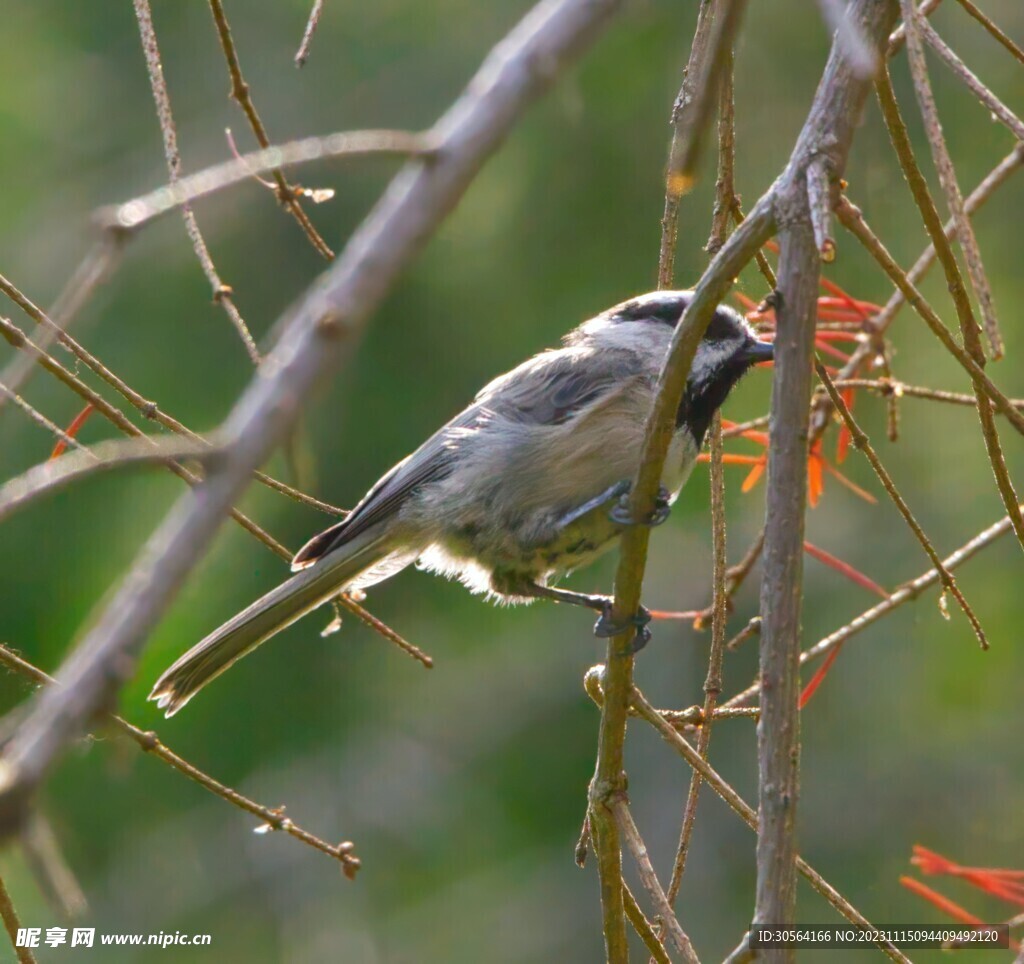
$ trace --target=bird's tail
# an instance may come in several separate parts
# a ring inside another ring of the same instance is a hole
[[[378,565],[387,554],[385,535],[368,533],[322,558],[317,564],[302,570],[234,616],[176,660],[157,680],[149,696],[170,717],[183,707],[200,689],[266,640],[350,586],[362,574]]]

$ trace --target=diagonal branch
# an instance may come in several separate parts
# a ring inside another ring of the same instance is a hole
[[[58,673],[59,686],[44,691],[34,702],[6,746],[0,762],[0,829],[9,833],[20,822],[31,795],[68,744],[98,711],[109,704],[132,672],[137,655],[152,628],[209,545],[219,525],[255,470],[287,433],[313,389],[352,356],[367,321],[398,276],[461,197],[477,173],[529,105],[552,84],[560,72],[593,40],[618,6],[617,0],[542,0],[493,51],[462,95],[433,129],[440,151],[431,161],[410,163],[393,181],[381,200],[349,241],[342,255],[283,321],[282,334],[267,362],[268,372],[254,378],[222,425],[226,456],[197,490],[182,497],[151,537],[126,578]]]

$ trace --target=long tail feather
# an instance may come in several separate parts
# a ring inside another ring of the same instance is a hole
[[[200,689],[262,643],[352,584],[360,574],[373,567],[383,555],[381,544],[384,540],[379,535],[361,540],[362,544],[349,545],[322,559],[315,565],[299,572],[237,614],[181,656],[158,679],[149,696],[170,717],[180,710]]]

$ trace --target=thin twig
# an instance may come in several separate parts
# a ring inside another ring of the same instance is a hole
[[[1012,174],[1024,164],[1024,144],[1018,144],[979,184],[965,200],[965,211],[968,216],[972,216]],[[876,331],[884,331],[891,322],[896,313],[906,300],[902,291],[897,288],[879,313],[873,317],[873,326]],[[930,244],[906,274],[909,280],[915,286],[927,273],[936,260],[936,249],[934,244]],[[955,238],[956,224],[951,218],[945,225],[943,230],[946,239]],[[853,358],[860,352],[860,348]]]
[[[31,419],[70,448],[84,450],[84,446],[75,438],[67,434],[63,429],[40,412],[23,398],[14,392],[6,385],[0,382],[0,399],[9,399]]]
[[[94,401],[96,393],[86,387],[70,372],[65,369],[60,375],[44,360],[50,357],[41,349],[46,334],[51,333],[60,344],[123,397],[146,418],[177,434],[197,442],[205,442],[203,438],[136,391],[63,329],[5,277],[0,274],[0,290],[12,298],[43,331],[44,339],[32,340],[32,349],[28,354],[87,401]],[[257,470],[253,476],[261,483],[301,503],[335,516],[345,516],[345,510],[319,500]],[[112,406],[104,402],[101,412],[129,434],[142,435],[140,431]],[[119,421],[110,414],[112,410],[122,417]],[[10,335],[13,326],[8,323],[6,330]]]
[[[937,571],[944,589],[954,597],[970,623],[982,649],[988,649],[989,645],[980,622],[956,582],[951,572],[943,566],[941,559],[877,455],[867,436],[860,427],[821,362],[816,359],[815,370],[831,399],[832,403],[847,427],[853,446],[863,452],[886,491]]]
[[[901,50],[905,43],[906,36],[905,24],[900,24],[893,32],[890,36],[887,52],[887,59],[892,57]],[[920,15],[924,17],[929,16],[940,4],[942,0],[923,0],[919,8]]]
[[[637,688],[631,690],[631,703],[639,715],[654,727],[668,744],[679,753],[690,766],[700,771],[705,783],[756,833],[758,825],[756,813],[737,792],[697,751],[676,729],[663,719]],[[823,896],[844,918],[854,925],[878,935],[875,943],[893,960],[909,964],[909,959],[892,944],[885,940],[883,932],[879,931],[816,871],[803,858],[797,857],[796,861],[797,869],[817,892]]]
[[[733,51],[728,49],[722,54],[726,59],[722,66],[718,111],[718,162],[711,233],[705,249],[710,255],[714,255],[724,243],[738,202],[735,187],[735,119]]]
[[[240,106],[261,148],[269,148],[271,142],[250,95],[249,86],[244,80],[238,56],[221,0],[208,0],[231,81],[231,96]],[[315,250],[328,260],[333,260],[334,253],[319,234],[299,202],[297,189],[288,183],[281,169],[278,165],[270,171],[277,188],[276,193],[279,201],[292,215],[306,235]]]
[[[173,438],[146,437],[123,440],[111,440],[89,448],[84,448],[71,439],[77,450],[34,466],[22,474],[0,485],[0,522],[37,498],[54,493],[93,475],[133,467],[164,464],[170,461],[187,459],[208,462],[219,456],[220,452],[215,448]]]
[[[157,39],[153,25],[149,0],[133,0],[134,7],[152,92],[157,107],[157,116],[163,139],[165,157],[170,183],[174,184],[181,178],[182,166],[177,143],[176,129],[165,79]],[[256,344],[244,320],[234,303],[232,288],[221,279],[191,207],[186,204],[181,208],[186,229],[201,267],[212,289],[213,300],[221,304],[238,334],[253,364],[259,366],[261,359]]]
[[[704,140],[718,100],[722,77],[731,65],[731,51],[745,11],[747,0],[710,0],[710,23],[705,46],[693,48],[682,88],[674,105],[672,119],[674,127],[666,176],[666,193],[678,198],[690,191],[695,183]]]
[[[636,861],[639,877],[653,905],[657,911],[668,936],[683,960],[691,964],[698,964],[698,960],[690,940],[683,930],[659,881],[654,870],[646,847],[633,819],[625,797],[619,797],[610,804],[624,842]]]
[[[710,431],[711,441],[710,479],[713,558],[713,610],[711,644],[709,648],[708,669],[704,685],[704,701],[702,709],[702,723],[698,737],[698,752],[707,760],[717,700],[722,690],[722,670],[728,603],[726,584],[726,525],[724,499],[723,441],[720,412],[715,414]],[[696,770],[692,772],[668,893],[668,902],[673,906],[681,885],[695,821],[701,783],[700,775]]]
[[[897,589],[886,599],[857,616],[801,653],[800,660],[801,665],[827,653],[864,629],[886,616],[900,606],[919,597],[922,592],[941,581],[938,569],[932,568]],[[1005,534],[1014,530],[1008,515],[982,531],[948,556],[942,561],[944,568],[951,572]],[[732,709],[745,705],[761,691],[760,682],[756,683],[731,697],[721,705],[720,709]]]
[[[972,378],[978,400],[978,412],[989,460],[995,476],[998,489],[1020,543],[1024,548],[1024,522],[1002,453],[997,431],[992,416],[992,404],[1002,412],[1018,431],[1022,431],[1024,418],[1011,402],[988,378],[978,360],[984,361],[975,337],[974,346],[978,353],[973,357],[958,345],[935,313],[907,278],[877,237],[871,232],[858,209],[844,199],[836,209],[841,221],[861,241],[890,277],[904,292],[907,299],[950,353],[966,368]],[[962,330],[965,334],[972,331],[964,318]],[[946,239],[941,236],[940,249]]]
[[[730,651],[734,651],[744,642],[748,639],[760,635],[762,622],[760,615],[750,619],[746,626],[729,641],[726,645],[726,649]]]
[[[680,89],[672,108],[672,135],[666,171],[666,185],[659,254],[658,288],[671,288],[673,283],[679,209],[682,196],[692,188],[696,163],[718,90],[732,66],[732,44],[747,0],[702,0],[690,52]]]
[[[835,211],[841,222],[863,245],[903,294],[907,301],[942,343],[944,348],[958,361],[982,392],[1008,420],[1018,432],[1024,434],[1024,415],[1016,409],[1013,403],[990,379],[981,365],[963,348],[959,345],[931,306],[923,297],[866,222],[861,211],[843,196]]]
[[[285,816],[283,807],[272,808],[259,804],[216,780],[167,747],[152,730],[144,730],[108,711],[104,716],[118,730],[130,738],[145,752],[159,759],[215,795],[237,807],[263,820],[268,829],[284,831],[291,836],[339,861],[347,878],[353,879],[361,861],[353,854],[354,845],[347,841],[335,845],[330,844],[294,823],[291,819]],[[58,681],[4,645],[0,643],[0,663],[42,687],[56,688]]]
[[[919,24],[923,37],[953,72],[991,113],[997,119],[1005,125],[1019,141],[1024,141],[1024,122],[983,83],[945,42],[931,24],[922,20]]]
[[[623,881],[623,890],[625,914],[636,932],[652,955],[652,959],[658,964],[672,964],[663,944],[637,903],[635,898],[627,885]]]
[[[927,387],[910,385],[894,378],[864,379],[852,378],[854,379],[832,379],[836,388],[850,388],[863,389],[877,392],[883,396],[911,397],[971,407],[977,407],[977,396],[970,394],[946,391]],[[1010,403],[1019,410],[1024,410],[1024,399],[1010,399]],[[823,387],[819,392],[825,392]]]
[[[318,27],[324,4],[324,0],[314,0],[304,33],[298,50],[294,59],[297,67],[303,67],[308,59],[311,43]]]
[[[134,232],[154,219],[191,202],[218,192],[284,165],[300,164],[330,158],[384,156],[409,157],[428,156],[438,149],[427,135],[403,131],[382,129],[337,132],[332,134],[309,137],[245,154],[182,177],[176,184],[168,184],[115,206],[98,211],[95,218],[103,229],[117,233]]]
[[[981,10],[970,0],[957,0],[968,14],[976,20],[1020,63],[1024,65],[1024,51],[1007,35]]]
[[[56,327],[43,333],[37,343],[45,350],[55,340],[59,331],[66,330],[77,317],[82,308],[98,287],[110,278],[119,262],[123,238],[118,234],[107,232],[96,241],[76,268],[48,313]],[[0,375],[0,382],[16,393],[21,391],[36,368],[31,358],[19,354],[14,357]],[[0,397],[0,410],[6,400]]]
[[[198,497],[190,491],[174,505],[59,672],[60,687],[47,688],[34,700],[0,756],[0,829],[9,833],[20,821],[33,794],[67,746],[99,709],[109,704],[131,672],[148,634],[210,544],[221,522],[258,467],[287,433],[316,386],[350,359],[369,318],[403,270],[464,193],[488,157],[497,149],[526,108],[552,84],[561,70],[593,40],[618,7],[618,0],[544,0],[499,44],[461,96],[434,127],[441,150],[435,160],[408,164],[347,244],[345,252],[280,324],[281,337],[267,360],[267,374],[257,373],[222,425],[226,456],[207,474]]]
[[[31,950],[26,946],[19,946],[18,935],[20,928],[20,921],[3,878],[0,876],[0,915],[19,964],[35,964],[36,959]]]
[[[963,253],[972,287],[978,301],[984,328],[993,358],[1002,358],[1003,347],[993,304],[990,286],[984,269],[978,244],[971,224],[964,210],[963,200],[953,165],[943,133],[929,79],[925,59],[922,35],[926,23],[917,8],[914,0],[899,0],[906,30],[907,52],[917,98],[937,173],[952,217],[957,226],[956,235]]]

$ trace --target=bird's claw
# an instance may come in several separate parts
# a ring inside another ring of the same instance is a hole
[[[634,653],[638,652],[651,640],[651,632],[648,626],[652,618],[651,612],[641,605],[637,613],[620,623],[613,622],[612,613],[612,601],[608,600],[605,604],[601,615],[594,626],[594,635],[600,638],[610,638],[621,634],[632,628],[636,629],[632,651]]]
[[[609,519],[617,524],[625,526],[640,524],[655,527],[664,523],[668,518],[671,512],[671,495],[664,486],[660,486],[656,496],[654,509],[647,518],[638,522],[633,517],[630,510],[629,487],[621,494],[616,504],[608,513]]]

